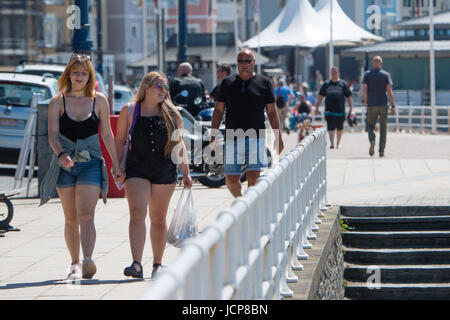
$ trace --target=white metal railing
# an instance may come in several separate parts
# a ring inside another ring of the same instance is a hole
[[[208,299],[213,300],[248,299],[279,299],[294,295],[287,284],[297,282],[298,278],[293,271],[304,269],[300,261],[309,258],[304,248],[312,248],[309,240],[317,238],[313,232],[318,230],[321,215],[320,210],[326,210],[326,131],[321,128],[302,140],[300,144],[261,177],[256,185],[247,189],[243,196],[235,200],[231,207],[220,212],[215,223],[205,228],[201,234],[194,239],[188,240],[176,260],[156,277],[154,281],[141,297],[143,299]]]
[[[427,130],[432,130],[432,115],[430,106],[401,106],[396,106],[397,111],[395,116],[389,114],[388,123],[388,127],[393,128],[397,131],[403,129],[412,132],[417,130],[423,133]],[[436,106],[437,113],[436,120],[436,128],[441,131],[446,131],[450,134],[450,106]],[[366,108],[364,108],[360,114],[363,125],[366,118]]]
[[[427,131],[431,131],[432,127],[432,115],[430,106],[413,106],[397,105],[396,107],[397,111],[395,116],[388,113],[388,128],[392,128],[396,131],[405,130],[409,132],[417,131],[424,133]],[[437,113],[436,120],[436,128],[441,132],[448,132],[450,135],[450,106],[436,106]],[[358,118],[358,123],[362,131],[365,130],[365,124],[367,116],[366,112],[368,108],[364,107],[355,107],[354,112]],[[315,124],[320,123],[324,124],[325,122],[322,114],[313,117],[313,121]]]

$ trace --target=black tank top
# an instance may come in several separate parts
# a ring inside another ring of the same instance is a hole
[[[301,113],[308,113],[311,111],[308,108],[308,106],[306,102],[302,102],[299,107],[298,112]]]
[[[92,112],[90,117],[83,121],[75,121],[69,117],[66,111],[65,98],[62,94],[64,107],[64,112],[59,121],[59,132],[74,142],[79,139],[84,139],[90,136],[98,133],[98,128],[100,121],[95,113],[95,103],[96,99],[94,96],[93,107]]]

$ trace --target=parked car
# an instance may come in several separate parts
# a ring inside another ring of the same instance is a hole
[[[38,75],[46,75],[55,77],[57,80],[61,76],[65,69],[65,64],[51,63],[45,62],[24,60],[17,66],[15,71],[22,73]],[[105,85],[104,80],[100,73],[96,72],[96,78],[97,82],[96,89],[101,92],[107,95],[107,90]]]
[[[0,162],[15,163],[18,157],[24,136],[24,131],[27,120],[29,116],[31,100],[34,94],[38,93],[42,94],[44,100],[48,100],[57,94],[57,80],[51,76],[41,76],[28,74],[8,72],[0,72]]]
[[[132,90],[127,86],[114,84],[114,100],[113,113],[115,114],[119,114],[123,106],[127,103],[132,101],[134,95],[133,94]]]

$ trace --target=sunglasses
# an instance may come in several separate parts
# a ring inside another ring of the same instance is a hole
[[[153,87],[157,89],[162,90],[168,91],[169,90],[169,86],[166,84],[156,83]]]
[[[240,64],[245,64],[243,63],[247,64],[250,64],[255,60],[253,59],[239,59],[236,61]]]
[[[73,53],[71,57],[71,59],[76,59],[81,61],[82,60],[89,60],[90,62],[91,58],[90,55],[86,54]]]

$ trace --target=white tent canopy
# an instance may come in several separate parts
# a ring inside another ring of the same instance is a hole
[[[314,48],[329,41],[329,37],[326,39],[326,26],[319,20],[317,12],[313,9],[308,0],[289,0],[281,12],[270,25],[260,32],[258,40],[258,35],[244,42],[244,46],[252,48],[263,47],[307,47]]]
[[[341,8],[336,0],[320,0],[316,6],[316,10],[311,6],[308,0],[289,0],[281,12],[269,26],[264,29],[261,33],[246,41],[244,45],[251,48],[264,47],[305,47],[313,48],[330,42],[330,2],[333,1],[333,43],[336,45],[345,45],[351,43],[358,43],[366,41],[382,41],[383,39],[368,32],[357,25],[347,16]]]
[[[319,0],[315,7],[320,20],[321,21],[326,21],[327,29],[327,37],[330,38],[330,25],[329,23],[330,19],[331,1],[333,1],[333,41],[334,45],[345,44],[349,42],[354,43],[359,43],[367,41],[381,41],[384,39],[361,28],[347,16],[340,6],[337,0]]]

